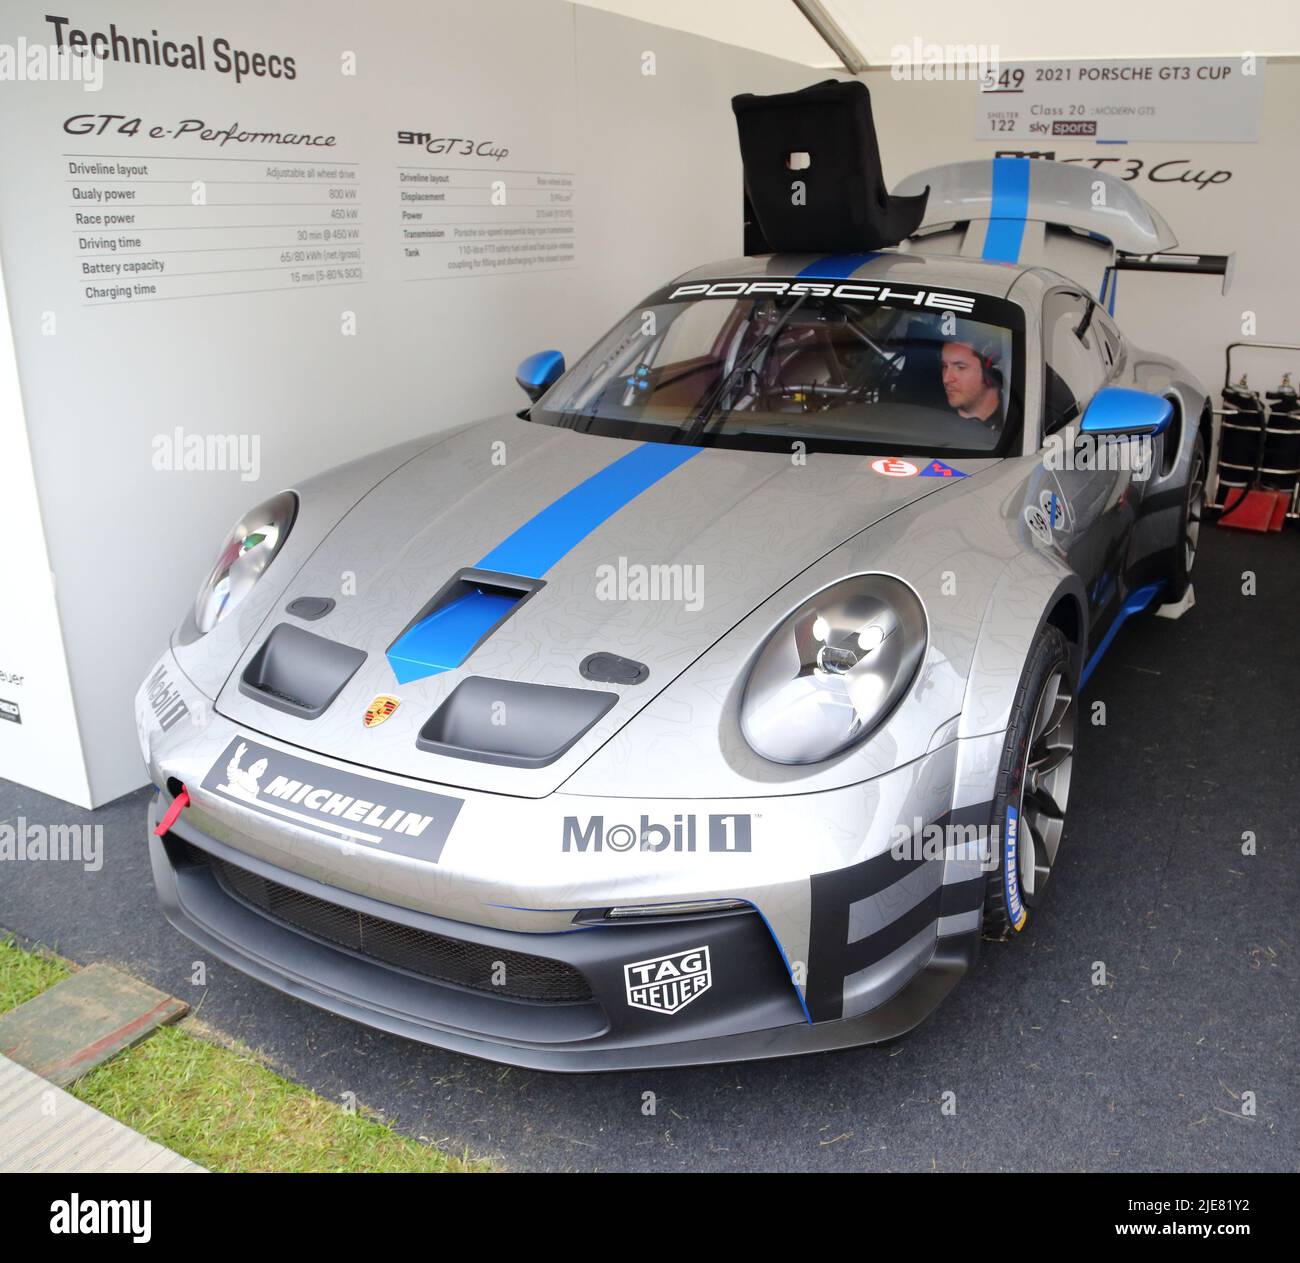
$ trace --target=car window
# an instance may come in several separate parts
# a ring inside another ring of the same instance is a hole
[[[1081,335],[1077,332],[1088,314],[1090,302],[1081,292],[1058,290],[1050,293],[1044,301],[1043,318],[1043,342],[1046,367],[1043,435],[1050,434],[1078,416],[1092,396],[1105,382],[1110,368],[1101,351],[1104,338],[1094,317]]]
[[[787,452],[795,442],[810,450],[896,455],[993,455],[1013,442],[1021,419],[1023,312],[1013,303],[991,296],[867,281],[767,276],[671,284],[631,313],[571,369],[529,412],[530,421],[634,439]]]
[[[1117,328],[1098,310],[1094,316],[1099,328],[1101,349],[1108,369],[1112,368],[1120,358],[1121,336]]]

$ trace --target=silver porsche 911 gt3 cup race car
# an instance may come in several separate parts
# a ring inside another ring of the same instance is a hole
[[[1004,158],[923,172],[899,190],[931,189],[924,220],[896,250],[741,257],[683,274],[646,299],[566,372],[558,352],[531,357],[519,370],[531,407],[369,456],[271,497],[235,525],[194,605],[137,696],[142,749],[158,794],[149,816],[154,880],[168,920],[215,957],[317,1006],[416,1040],[523,1066],[575,1071],[736,1060],[841,1047],[896,1038],[929,1015],[975,960],[982,937],[1015,938],[1036,915],[1061,852],[1081,687],[1124,619],[1150,605],[1185,600],[1195,556],[1211,428],[1206,392],[1174,359],[1132,346],[1084,283],[1033,262],[1055,249],[1158,262],[1174,243],[1162,221],[1125,185],[1076,166]]]

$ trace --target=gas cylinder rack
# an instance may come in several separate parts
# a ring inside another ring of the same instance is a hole
[[[1291,381],[1291,372],[1284,372],[1279,386],[1262,394],[1249,387],[1245,373],[1234,383],[1232,359],[1234,350],[1264,350],[1293,353],[1292,359],[1300,363],[1300,344],[1250,342],[1229,344],[1225,354],[1226,365],[1221,407],[1214,412],[1221,419],[1219,446],[1210,484],[1209,508],[1221,511],[1252,487],[1288,493],[1286,519],[1300,519],[1300,397]]]

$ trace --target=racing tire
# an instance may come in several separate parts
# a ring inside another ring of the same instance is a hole
[[[1159,598],[1162,603],[1175,603],[1183,599],[1190,585],[1199,544],[1199,538],[1205,511],[1205,493],[1207,464],[1203,438],[1198,432],[1194,441],[1189,466],[1187,489],[1182,511],[1174,564],[1165,592]]]
[[[1004,941],[1026,931],[1041,900],[1059,849],[1067,807],[1075,740],[1078,690],[1070,645],[1061,630],[1049,624],[1042,629],[1027,658],[1012,709],[999,770],[989,833],[990,851],[982,929],[985,937]]]

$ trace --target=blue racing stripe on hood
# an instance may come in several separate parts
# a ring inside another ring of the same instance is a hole
[[[1030,170],[1031,159],[1017,158],[994,158],[992,162],[992,201],[982,256],[984,260],[1012,263],[1018,262],[1029,204]]]
[[[699,453],[702,448],[658,443],[647,443],[637,447],[601,471],[589,477],[525,523],[476,563],[478,568],[537,579],[611,516],[669,473]]]
[[[586,479],[523,524],[476,563],[476,569],[538,579],[598,527],[659,480],[703,450],[698,447],[645,442]],[[487,632],[508,614],[515,601],[491,592],[476,590],[434,611],[404,633],[387,651],[388,661],[401,684],[460,666]]]
[[[797,275],[801,278],[846,279],[867,263],[881,256],[877,251],[859,254],[837,255],[827,256],[803,268]]]

